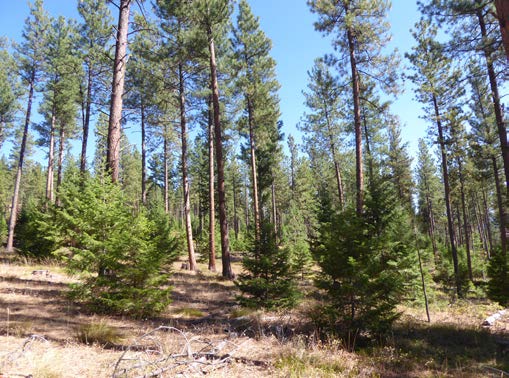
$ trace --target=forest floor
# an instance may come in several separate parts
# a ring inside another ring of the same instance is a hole
[[[338,341],[317,341],[307,315],[313,308],[310,298],[293,310],[277,313],[244,310],[235,304],[236,287],[231,283],[206,270],[206,265],[200,264],[201,272],[196,273],[180,270],[181,262],[177,262],[172,277],[173,301],[166,312],[156,319],[135,320],[118,317],[93,315],[69,301],[66,295],[67,284],[74,281],[58,265],[37,265],[0,253],[0,378],[23,377],[47,378],[68,377],[196,377],[205,375],[211,377],[473,377],[504,376],[501,370],[509,371],[509,312],[490,328],[481,327],[482,320],[501,309],[487,301],[470,299],[450,304],[439,300],[431,306],[431,323],[426,322],[423,308],[401,307],[402,315],[389,339],[360,346],[353,352],[347,352]],[[311,291],[312,287],[303,283],[303,291]],[[238,272],[241,266],[237,261],[233,268]]]

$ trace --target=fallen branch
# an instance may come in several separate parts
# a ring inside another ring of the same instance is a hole
[[[222,340],[215,342],[205,338],[195,337],[189,338],[179,329],[172,327],[161,326],[145,334],[133,342],[134,350],[128,347],[116,362],[112,378],[145,378],[159,376],[164,373],[170,373],[174,376],[191,372],[205,374],[225,366],[229,363],[240,346],[229,340]],[[146,350],[140,351],[142,345],[146,346]]]

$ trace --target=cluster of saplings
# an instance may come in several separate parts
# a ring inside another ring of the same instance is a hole
[[[309,7],[317,16],[315,29],[330,36],[334,51],[314,61],[304,93],[306,112],[301,119],[302,145],[288,136],[289,156],[283,155],[276,64],[270,55],[271,45],[246,0],[241,0],[235,13],[233,0],[160,0],[152,3],[155,20],[149,20],[140,1],[121,0],[114,70],[110,65],[111,16],[102,0],[85,0],[78,2],[83,24],[48,17],[40,0],[36,0],[24,28],[24,42],[11,54],[4,41],[0,45],[0,147],[6,135],[14,144],[16,164],[0,159],[0,235],[11,251],[13,236],[18,252],[40,258],[56,258],[81,279],[69,291],[74,300],[97,312],[148,318],[165,311],[171,299],[171,266],[187,250],[190,270],[195,268],[194,246],[214,271],[216,250],[222,250],[223,278],[233,279],[229,252],[242,256],[242,271],[236,278],[239,305],[275,310],[311,302],[310,319],[322,334],[340,336],[347,341],[387,333],[399,315],[398,304],[427,306],[428,300],[487,295],[502,304],[509,304],[509,281],[507,251],[507,206],[509,175],[509,149],[499,89],[507,75],[498,22],[492,2],[419,1],[422,18],[414,30],[415,45],[406,56],[412,67],[404,76],[411,80],[429,126],[428,141],[420,140],[414,181],[411,158],[401,137],[401,124],[386,98],[399,93],[402,70],[397,52],[390,52],[389,1],[347,0],[308,0]],[[39,114],[45,119],[34,128],[48,154],[47,170],[27,160],[23,177],[24,154],[30,152],[31,127],[30,112],[34,94],[41,94]],[[97,118],[94,175],[87,168],[87,138],[94,113],[102,113]],[[140,122],[141,154],[127,144],[121,122]],[[64,156],[70,139],[82,139],[80,166]],[[21,106],[18,101],[26,92],[28,101],[23,132],[17,127]],[[442,27],[450,28],[451,41],[438,42]],[[129,21],[129,6],[135,2],[142,12]],[[195,142],[187,141],[191,125],[197,132]],[[119,49],[129,43],[131,59]],[[129,25],[139,25],[130,42]],[[130,111],[122,113],[122,92]],[[126,75],[126,90],[115,77]],[[475,38],[465,30],[477,30]]]
[[[431,265],[431,246],[421,237],[417,238],[408,209],[400,205],[394,188],[388,179],[381,176],[374,180],[366,196],[363,213],[359,215],[353,206],[339,211],[332,211],[325,197],[319,215],[320,221],[313,238],[304,244],[292,242],[292,228],[276,233],[272,223],[263,222],[257,240],[252,236],[249,251],[243,252],[243,272],[234,280],[241,292],[237,297],[239,304],[248,307],[272,309],[291,308],[303,300],[312,300],[319,304],[309,317],[323,334],[334,334],[351,340],[358,335],[378,335],[387,332],[398,317],[397,304],[410,303],[424,306],[419,268],[418,251],[422,254],[426,267]],[[155,195],[146,206],[137,209],[130,205],[120,186],[110,182],[109,176],[83,177],[76,169],[68,172],[59,192],[59,204],[42,203],[25,205],[16,229],[16,245],[20,253],[38,258],[56,258],[63,262],[70,273],[80,275],[79,283],[71,285],[70,294],[74,300],[87,306],[94,312],[141,317],[154,316],[164,311],[171,300],[171,264],[185,252],[185,236],[181,226],[164,213],[164,208]],[[454,294],[455,281],[450,258],[445,254],[431,281],[429,274],[423,274],[431,300],[434,296],[433,288]],[[469,283],[466,267],[462,267],[462,284],[466,294],[472,287]],[[314,286],[303,291],[311,279]]]

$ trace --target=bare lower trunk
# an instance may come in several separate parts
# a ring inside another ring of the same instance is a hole
[[[184,199],[184,214],[187,243],[189,266],[189,270],[196,271],[196,261],[193,240],[193,236],[191,220],[190,189],[187,168],[187,126],[185,110],[185,89],[182,62],[179,65],[179,90],[180,94],[179,98],[180,106],[181,141],[181,162]]]
[[[324,103],[325,114],[327,125],[327,130],[329,139],[329,143],[334,164],[338,196],[340,204],[340,208],[344,208],[344,194],[341,175],[341,172],[338,158],[337,157],[336,146],[334,142],[334,139],[331,122],[327,105],[328,104]]]
[[[251,172],[252,180],[253,202],[253,207],[255,227],[255,240],[259,240],[260,232],[260,210],[258,190],[257,170],[256,157],[256,152],[254,132],[254,112],[251,100],[249,96],[247,96],[248,114],[249,132],[249,136],[251,159]]]
[[[503,117],[495,70],[494,68],[491,47],[485,44],[483,48],[491,91],[495,117],[497,125],[502,157],[506,183],[506,193],[508,199],[509,197],[509,148],[507,138],[507,132]],[[477,14],[479,25],[484,42],[487,40],[487,32],[484,17],[481,9],[478,9]],[[507,223],[506,214],[504,210],[504,218],[501,218],[505,234],[507,231]],[[506,243],[503,241],[502,248],[502,253],[506,255]],[[496,10],[507,10],[508,6],[501,6]],[[503,44],[507,43],[507,35],[504,32],[505,39]],[[497,5],[502,5],[499,0]],[[502,29],[507,31],[507,26]],[[507,206],[504,203],[504,208]]]
[[[470,227],[467,215],[466,203],[464,182],[461,162],[459,165],[460,179],[461,204],[463,219],[463,224],[465,245],[467,258],[467,265],[469,278],[473,283],[473,277],[471,252],[470,237]]]
[[[80,163],[80,171],[83,175],[86,171],[87,163],[87,157],[86,159],[87,152],[88,138],[90,121],[92,96],[92,71],[90,67],[88,69],[88,76],[87,91],[85,107],[85,116],[83,122],[83,128],[82,143]]]
[[[221,245],[222,255],[222,276],[231,279],[235,278],[231,266],[229,244],[228,225],[226,207],[226,194],[224,172],[224,162],[222,140],[222,133],[220,119],[219,93],[217,77],[217,70],[215,54],[215,47],[211,27],[207,31],[209,46],[212,95],[213,108],[214,112],[214,120],[215,142],[217,167],[218,181],[219,216],[220,220]]]
[[[11,206],[11,211],[9,221],[8,236],[6,248],[6,252],[12,252],[13,250],[14,233],[17,220],[19,194],[25,153],[29,128],[32,104],[34,91],[35,71],[33,71],[30,80],[30,85],[25,122],[20,150],[18,163]]]
[[[487,201],[485,189],[482,193],[483,195],[483,218],[486,229],[487,239],[488,243],[487,256],[488,260],[490,258],[493,251],[493,243],[491,231],[489,212],[490,212]],[[501,231],[504,232],[503,228]],[[505,237],[505,232],[504,235]]]
[[[492,155],[492,164],[494,175],[496,192],[497,200],[497,204],[499,215],[499,228],[501,243],[502,251],[507,251],[507,238],[506,229],[503,221],[506,217],[505,209],[502,191],[499,174],[499,171],[496,157]]]
[[[461,284],[459,274],[459,267],[458,256],[455,237],[455,233],[453,221],[453,217],[451,208],[450,191],[447,157],[443,133],[443,130],[436,98],[433,95],[433,102],[438,133],[438,140],[440,148],[443,178],[447,220],[449,239],[453,261],[454,270],[456,287],[456,292],[458,297],[462,297]]]
[[[352,31],[348,28],[347,34],[349,49],[352,85],[352,92],[354,112],[355,147],[356,165],[356,210],[358,215],[362,215],[363,209],[364,180],[363,171],[362,140],[361,118],[360,111],[360,90],[354,41],[354,37]]]
[[[276,197],[275,185],[274,181],[272,181],[271,188],[272,212],[272,217],[274,228],[274,232],[277,238],[278,232],[278,221],[277,216]]]
[[[107,154],[107,163],[106,167],[111,176],[113,182],[117,182],[119,178],[119,166],[120,152],[121,130],[122,106],[122,99],[124,88],[125,72],[126,72],[129,16],[131,0],[121,0],[119,8],[119,17],[117,33],[112,87],[108,133]]]
[[[216,264],[215,241],[215,181],[214,158],[214,143],[213,120],[212,95],[210,97],[208,107],[209,112],[208,129],[209,165],[209,264],[208,269],[211,271],[216,272]]]
[[[59,152],[57,166],[57,177],[56,190],[57,194],[56,197],[56,205],[59,206],[61,205],[60,197],[59,193],[59,189],[62,182],[63,168],[63,162],[65,146],[65,129],[63,125],[61,125],[59,139]]]
[[[52,116],[51,125],[49,145],[48,162],[47,174],[46,187],[46,198],[51,204],[54,200],[54,187],[53,189],[54,181],[54,157],[55,137],[54,132],[55,134],[55,125],[56,121],[54,113]]]
[[[147,204],[147,190],[146,185],[147,181],[146,156],[146,135],[145,108],[143,100],[141,106],[141,161],[142,165],[141,180],[141,196],[142,204],[145,205]]]
[[[164,131],[163,154],[164,176],[164,198],[165,210],[165,214],[169,214],[169,179],[168,158],[169,160],[168,142],[167,127],[165,124]]]

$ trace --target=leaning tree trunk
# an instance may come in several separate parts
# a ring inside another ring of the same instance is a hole
[[[222,140],[222,133],[220,119],[219,93],[217,77],[217,68],[215,54],[215,46],[211,28],[209,27],[207,31],[209,45],[210,63],[210,69],[214,118],[215,145],[216,151],[217,170],[218,182],[218,191],[220,227],[222,258],[222,276],[233,280],[234,274],[231,267],[231,260],[229,246],[228,224],[226,206],[226,195],[224,171],[224,164]]]
[[[444,191],[445,202],[446,206],[447,226],[453,262],[457,295],[461,298],[462,297],[461,284],[459,274],[459,267],[458,254],[456,245],[454,224],[451,206],[451,201],[449,180],[447,156],[446,151],[442,125],[437,100],[433,94],[433,101],[436,123],[438,131],[438,139],[441,155],[442,171],[443,175]]]
[[[209,113],[208,126],[208,133],[209,177],[209,262],[208,269],[213,272],[216,272],[216,264],[215,241],[215,180],[214,157],[214,142],[213,119],[212,94],[209,99],[208,108]]]
[[[179,63],[179,95],[181,135],[181,158],[182,176],[184,200],[184,213],[188,252],[189,270],[195,271],[197,267],[193,241],[193,237],[191,219],[190,190],[187,165],[187,126],[185,110],[185,90],[182,63]]]
[[[32,104],[34,92],[35,70],[31,73],[28,99],[25,122],[20,150],[13,195],[11,206],[11,212],[9,221],[8,236],[6,248],[6,252],[12,252],[13,250],[14,232],[17,219],[19,194],[25,153],[29,128]]]
[[[356,209],[357,215],[361,215],[363,210],[364,179],[363,172],[362,140],[361,118],[360,111],[360,89],[358,72],[353,33],[350,27],[347,31],[347,37],[348,41],[352,84],[352,91],[354,114],[355,145],[356,167]]]
[[[106,167],[110,174],[113,182],[117,182],[119,178],[119,167],[120,153],[121,131],[122,105],[127,58],[127,53],[129,18],[131,0],[120,0],[119,17],[117,33],[114,65],[112,87],[107,146],[107,162]]]

